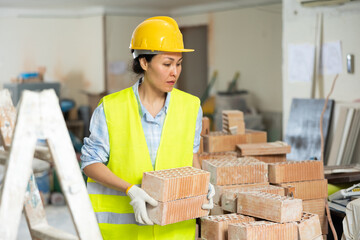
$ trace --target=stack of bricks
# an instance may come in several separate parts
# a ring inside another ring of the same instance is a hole
[[[253,157],[259,160],[267,163],[280,162],[285,162],[286,160],[286,154],[291,152],[291,146],[284,142],[278,141],[276,142],[260,143],[240,144],[239,144],[235,147],[237,147],[238,155],[242,157]]]
[[[150,219],[155,223],[159,225],[165,225],[208,215],[208,211],[201,208],[204,203],[208,203],[207,196],[210,174],[203,170],[191,167],[181,167],[183,168],[178,168],[163,170],[149,172],[145,172],[143,176],[142,187],[150,196],[159,202],[157,207],[148,206],[147,211]]]
[[[221,196],[221,206],[223,210],[230,212],[237,212],[237,207],[238,195],[239,193],[254,192],[252,191],[261,192],[275,194],[281,196],[285,196],[285,188],[271,185],[263,186],[254,186],[248,187],[245,185],[252,185],[250,184],[245,184],[244,188],[240,186],[240,187],[233,189],[227,189]]]
[[[226,213],[221,206],[220,202],[221,192],[226,189],[234,189],[241,188],[245,186],[249,187],[252,186],[263,186],[268,185],[268,173],[267,164],[264,163],[253,158],[238,158],[231,156],[224,156],[223,158],[203,160],[202,168],[211,173],[210,182],[214,185],[215,189],[214,204],[215,204],[214,208],[210,213],[211,215],[218,214],[222,214]]]
[[[207,135],[203,135],[203,144],[204,152],[217,152],[232,151],[236,151],[236,145],[246,143],[263,143],[267,141],[267,133],[264,131],[258,131],[246,129],[244,134],[240,134],[232,135],[221,131],[211,132]]]
[[[254,222],[255,218],[233,213],[234,214],[229,214],[213,216],[202,217],[201,220],[201,239],[212,240],[224,240],[228,239],[228,225],[231,224],[237,223]]]
[[[223,132],[228,133],[233,135],[240,134],[245,134],[245,129],[244,116],[243,112],[242,112],[238,110],[226,110],[222,112],[222,124]]]
[[[236,144],[255,143],[263,143],[267,141],[267,133],[264,131],[258,131],[247,129],[245,129],[244,116],[242,112],[237,110],[227,110],[223,112],[223,127],[222,131],[213,132],[207,131],[211,127],[206,127],[210,126],[208,118],[203,118],[203,124],[206,126],[202,129],[201,138],[201,152],[215,152],[236,151]]]
[[[321,223],[322,234],[326,235],[328,232],[328,224],[325,212],[325,201],[327,197],[327,181],[324,177],[323,165],[321,161],[305,160],[307,161],[289,161],[282,163],[272,163],[268,165],[269,169],[269,183],[281,186],[291,186],[295,188],[294,197],[303,200],[303,207],[304,211],[318,215]]]
[[[257,221],[255,222],[229,224],[228,231],[229,240],[265,240],[263,239],[270,240],[298,240],[298,231],[297,226],[293,223],[278,223],[263,221]]]
[[[199,153],[198,157],[199,159],[200,164],[202,167],[202,162],[203,160],[212,159],[220,159],[226,157],[232,158],[236,158],[237,157],[237,153],[234,151],[227,151],[225,152],[215,152],[211,153],[205,152]]]

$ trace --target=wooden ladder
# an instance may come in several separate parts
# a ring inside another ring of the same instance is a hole
[[[16,239],[23,208],[32,239],[50,239],[54,240],[65,239],[102,239],[95,215],[86,188],[66,126],[55,91],[51,90],[45,90],[39,93],[24,91],[20,100],[17,115],[8,91],[3,89],[0,93],[0,137],[4,150],[0,152],[0,163],[5,164],[5,173],[0,192],[0,239],[9,240]],[[32,163],[34,156],[53,162],[57,172],[59,181],[67,203],[78,236],[76,236],[50,226],[47,221],[45,212],[32,170]],[[38,139],[46,139],[48,148],[37,148],[36,144]]]

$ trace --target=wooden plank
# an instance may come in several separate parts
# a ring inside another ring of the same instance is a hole
[[[80,239],[73,235],[63,231],[55,228],[49,225],[46,219],[46,215],[45,211],[40,195],[39,191],[36,184],[34,175],[32,173],[26,190],[24,206],[24,210],[25,216],[29,229],[32,239],[55,240],[63,239],[74,240]]]
[[[11,97],[9,90],[5,89],[1,90],[0,91],[0,146],[2,142],[2,146],[3,145],[5,150],[9,150],[12,138],[13,132],[16,116],[16,110],[14,106],[13,105]]]
[[[80,239],[100,239],[102,238],[95,214],[93,210],[81,172],[78,163],[72,143],[58,102],[58,98],[53,90],[46,90],[40,93],[41,118],[43,131],[51,153],[60,182],[61,188],[66,200],[77,231]]]

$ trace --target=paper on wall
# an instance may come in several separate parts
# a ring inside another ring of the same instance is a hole
[[[126,72],[127,66],[126,62],[124,61],[113,61],[115,62],[110,62],[108,66],[109,73],[112,74],[116,75],[120,75]]]
[[[324,43],[322,46],[322,52],[321,65],[322,71],[320,71],[324,74],[330,74],[328,75],[342,73],[342,58],[341,41],[335,41],[337,42],[332,42]]]
[[[289,56],[288,54],[289,59],[288,74],[289,82],[310,82],[312,78],[314,69],[315,46],[311,44],[289,44]]]

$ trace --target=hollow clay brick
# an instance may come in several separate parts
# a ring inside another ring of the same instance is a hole
[[[255,220],[254,218],[234,213],[235,214],[227,214],[223,215],[213,216],[202,217],[201,220],[201,238],[205,240],[224,240],[228,239],[227,233],[229,224],[237,223],[250,222],[254,222]]]
[[[202,120],[202,127],[201,136],[204,135],[206,135],[210,133],[210,119],[207,117],[203,117]]]
[[[222,114],[222,124],[223,132],[234,134],[244,134],[245,132],[245,125],[243,112],[242,112],[238,110],[230,110],[226,111],[223,111]]]
[[[222,194],[221,201],[221,207],[225,210],[231,212],[236,212],[237,210],[237,194],[241,192],[255,191],[264,192],[265,192],[282,196],[285,196],[285,190],[284,188],[270,185],[266,186],[258,187],[252,187],[240,189],[236,189],[224,190],[226,191]]]
[[[210,178],[211,183],[215,185],[223,185],[236,184],[249,183],[268,182],[268,175],[267,164],[264,163],[253,158],[246,158],[228,159],[214,159],[204,160],[202,165],[203,169],[211,173]]]
[[[279,186],[285,186],[289,185],[295,187],[295,193],[294,198],[299,198],[305,200],[316,199],[323,198],[327,198],[328,196],[328,191],[327,178],[322,180],[303,181],[299,182],[288,182],[290,183],[279,184]]]
[[[298,227],[299,236],[299,240],[311,240],[315,239],[320,236],[322,239],[322,235],[320,223],[318,215],[310,213],[303,212],[301,220],[297,222],[296,223]]]
[[[233,135],[224,133],[219,131],[217,132],[210,132],[208,135],[204,135],[204,152],[215,152],[232,151],[236,151],[236,145],[243,143],[259,143],[267,141],[267,133],[264,131],[258,131],[246,129],[244,134],[239,134]]]
[[[284,183],[302,181],[324,179],[323,165],[321,161],[306,160],[304,161],[290,161],[277,163],[273,163],[269,164],[269,183]]]
[[[209,183],[210,173],[203,170],[192,167],[180,167],[182,168],[177,168],[162,170],[147,172],[143,173],[142,187],[148,194],[156,200],[163,202],[206,194],[207,194],[208,190]]]
[[[319,218],[321,226],[322,232],[322,234],[327,234],[328,232],[328,222],[327,217],[325,213],[325,203],[326,199],[313,199],[311,200],[304,200],[303,203],[303,211],[315,214],[317,214]]]
[[[257,221],[255,222],[241,223],[229,224],[228,231],[229,240],[298,240],[298,232],[297,227],[295,223],[283,223],[283,224],[264,221]]]
[[[291,149],[290,145],[284,142],[280,141],[275,141],[277,142],[256,143],[244,144],[239,144],[238,143],[237,148],[242,156],[255,156],[268,155],[272,155],[285,154],[290,153]]]
[[[267,182],[263,182],[261,183],[246,184],[230,185],[214,185],[215,189],[215,194],[213,198],[214,203],[217,204],[221,205],[220,200],[221,200],[221,196],[225,191],[230,190],[239,190],[245,188],[258,187],[267,186],[270,184]]]
[[[210,210],[210,214],[208,214],[212,216],[217,215],[222,215],[227,214],[232,212],[230,212],[226,211],[221,208],[222,207],[216,204],[214,204],[214,207]]]
[[[253,157],[259,160],[260,161],[267,163],[285,162],[286,162],[286,154],[279,154],[277,155],[257,155],[259,156],[254,155],[250,155],[247,157]]]
[[[217,159],[226,157],[233,158],[237,158],[237,153],[234,151],[227,151],[223,152],[212,152],[214,153],[203,152],[198,155],[199,160],[201,167],[202,165],[202,161],[208,159]]]
[[[204,210],[201,208],[204,203],[208,203],[207,195],[199,195],[201,196],[192,197],[165,202],[158,202],[158,206],[154,207],[150,205],[147,206],[147,210],[149,218],[156,224],[161,225],[165,225],[174,223],[195,218],[207,216],[208,214],[208,210]]]
[[[237,193],[237,212],[242,214],[260,218],[280,223],[296,221],[301,221],[302,212],[303,208],[301,199],[296,199],[284,196],[261,192],[247,192],[243,193]]]

